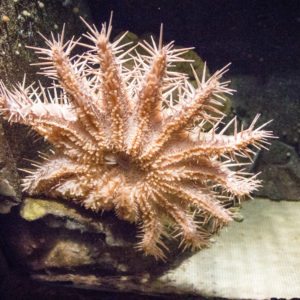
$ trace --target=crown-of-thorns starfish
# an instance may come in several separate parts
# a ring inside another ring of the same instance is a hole
[[[261,184],[255,175],[242,172],[237,156],[250,157],[254,152],[248,147],[265,148],[266,139],[272,137],[272,132],[263,130],[265,124],[258,128],[254,128],[258,115],[247,129],[238,130],[236,118],[219,131],[224,115],[218,108],[225,102],[223,95],[233,93],[226,82],[219,82],[227,68],[218,71],[207,80],[204,69],[202,79],[193,71],[197,84],[195,88],[188,80],[186,75],[171,70],[175,63],[184,61],[181,55],[190,49],[175,49],[172,43],[162,46],[162,29],[158,43],[145,41],[138,45],[144,54],[138,53],[136,49],[124,50],[127,44],[122,44],[122,37],[113,43],[109,42],[112,28],[110,21],[108,25],[103,24],[100,32],[93,26],[86,24],[90,32],[85,35],[93,44],[83,44],[73,38],[64,44],[64,33],[46,40],[47,48],[33,48],[40,57],[43,74],[54,80],[53,86],[46,88],[39,84],[26,87],[23,82],[10,91],[1,82],[0,97],[2,116],[10,122],[21,123],[29,126],[54,145],[51,154],[35,167],[23,181],[24,190],[31,195],[44,195],[74,200],[86,208],[97,212],[114,210],[119,218],[138,224],[140,230],[138,248],[157,258],[165,258],[165,245],[163,236],[181,236],[183,247],[200,248],[206,245],[209,235],[233,219],[227,205],[234,197],[240,199],[246,197]],[[77,44],[89,48],[85,54],[70,57],[70,53]],[[231,123],[234,127],[234,135],[224,135]],[[213,128],[207,133],[204,129],[208,122]],[[126,68],[128,59],[133,62],[133,67]]]

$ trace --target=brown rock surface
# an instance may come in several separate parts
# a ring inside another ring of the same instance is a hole
[[[10,150],[10,147],[6,139],[4,131],[1,122],[0,125],[0,214],[9,213],[12,207],[20,203],[21,199],[21,193],[19,185],[19,178],[17,173],[16,166],[14,159]]]

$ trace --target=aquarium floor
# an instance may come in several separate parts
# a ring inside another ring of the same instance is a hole
[[[287,298],[300,297],[300,202],[291,202],[285,201],[277,202],[264,199],[257,199],[244,203],[241,212],[244,217],[244,221],[240,223],[235,222],[221,232],[216,241],[211,247],[195,254],[185,261],[180,266],[161,277],[162,281],[170,283],[178,290],[193,291],[199,295],[213,297],[221,297],[233,299],[262,299],[274,297],[279,298]]]

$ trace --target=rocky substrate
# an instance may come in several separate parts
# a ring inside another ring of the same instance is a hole
[[[276,74],[263,79],[258,77],[246,75],[235,76],[232,80],[232,86],[237,90],[232,99],[232,114],[236,115],[245,128],[248,126],[257,112],[261,113],[260,124],[269,120],[274,120],[266,128],[266,130],[272,130],[279,140],[273,140],[271,145],[269,151],[260,151],[255,159],[252,171],[261,173],[259,178],[263,180],[263,185],[255,194],[256,196],[267,197],[274,200],[300,200],[300,161],[299,157],[300,151],[300,125],[299,121],[300,111],[300,105],[299,96],[300,92],[299,83],[299,75],[291,73],[287,76]]]
[[[300,159],[295,149],[291,146],[279,141],[274,141],[271,146],[268,152],[264,151],[260,152],[253,167],[253,172],[261,172],[260,178],[263,180],[263,185],[255,194],[259,196],[267,197],[273,200],[281,200],[285,199],[294,200],[300,200]]]

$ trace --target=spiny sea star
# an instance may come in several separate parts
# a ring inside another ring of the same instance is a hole
[[[145,41],[139,45],[147,55],[138,53],[135,48],[124,52],[125,45],[121,43],[122,37],[113,43],[109,43],[112,27],[103,23],[100,33],[95,26],[86,24],[90,31],[84,36],[93,42],[91,46],[72,39],[64,44],[64,31],[55,38],[53,34],[50,40],[45,38],[48,48],[33,48],[40,57],[43,74],[55,81],[50,87],[20,84],[10,92],[1,82],[0,97],[2,116],[9,121],[28,125],[51,143],[54,151],[23,180],[23,189],[31,195],[40,194],[74,200],[86,208],[95,211],[114,210],[119,218],[136,223],[140,226],[140,238],[138,248],[157,258],[165,258],[163,236],[171,235],[165,224],[173,224],[174,235],[181,236],[184,247],[199,248],[205,245],[210,234],[233,219],[227,205],[234,197],[241,199],[259,186],[260,182],[255,176],[230,169],[242,165],[237,161],[236,156],[249,157],[253,152],[248,146],[264,147],[267,138],[272,137],[272,133],[261,129],[267,124],[255,129],[256,117],[247,129],[238,131],[236,118],[220,131],[216,128],[221,125],[224,116],[217,107],[224,103],[223,95],[232,93],[227,83],[219,81],[227,67],[217,72],[206,81],[205,70],[201,80],[194,71],[197,84],[195,89],[186,75],[172,71],[174,63],[185,60],[180,57],[189,49],[175,49],[172,43],[162,46],[162,31],[157,45],[152,38],[152,44]],[[85,54],[70,58],[70,53],[76,45],[82,45],[90,49]],[[234,135],[223,134],[233,122]],[[127,70],[125,62],[130,58],[135,64]],[[213,128],[207,133],[204,129],[208,122]],[[175,95],[178,101],[172,101]]]

